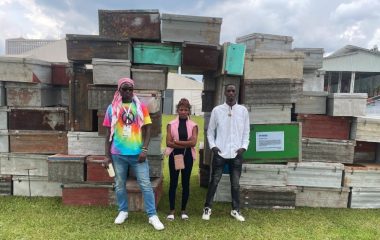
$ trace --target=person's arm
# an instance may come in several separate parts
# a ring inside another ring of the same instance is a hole
[[[220,149],[216,146],[215,141],[215,132],[217,124],[216,121],[216,113],[215,108],[214,108],[211,113],[211,115],[209,124],[207,132],[207,139],[209,143],[210,149],[216,154],[218,154],[220,151]]]
[[[110,163],[112,162],[111,151],[111,142],[109,141],[110,133],[110,129],[109,127],[105,127],[106,129],[105,145],[105,149],[106,163],[105,161],[106,166]]]
[[[167,126],[167,130],[166,143],[167,147],[176,148],[185,148],[181,145],[176,144],[176,142],[173,138],[171,134],[171,126],[169,123]]]
[[[249,117],[248,111],[245,109],[244,113],[243,111],[244,117],[244,127],[242,137],[242,144],[241,148],[237,150],[237,152],[240,156],[242,154],[248,149],[249,143],[250,130]]]
[[[143,144],[141,153],[139,155],[138,160],[140,163],[145,161],[147,156],[148,148],[150,140],[151,134],[151,124],[145,124],[147,125],[143,125],[141,131],[142,129],[142,136]]]
[[[196,125],[192,130],[192,135],[188,140],[184,141],[175,140],[175,144],[179,145],[185,148],[191,147],[195,147],[197,142],[198,131],[198,127]]]

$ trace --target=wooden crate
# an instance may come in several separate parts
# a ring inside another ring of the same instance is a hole
[[[93,58],[116,59],[131,59],[131,44],[130,40],[126,39],[114,38],[95,35],[86,35],[70,34],[66,34],[67,56],[68,60],[75,61],[90,62]]]
[[[329,95],[327,101],[327,114],[331,116],[362,116],[366,115],[367,96],[368,97],[367,93],[333,93]]]
[[[369,209],[376,208],[380,208],[380,188],[376,187],[377,188],[363,187],[362,188],[356,187],[351,188],[351,192],[349,200],[349,208]]]
[[[72,155],[56,154],[48,157],[48,179],[49,181],[65,183],[76,182],[82,182],[86,180],[85,161],[86,155]]]
[[[47,176],[29,176],[31,177],[18,175],[12,177],[13,185],[13,195],[18,196],[36,196],[53,197],[62,196],[62,192],[61,183],[57,182],[49,182]]]
[[[0,196],[8,196],[13,194],[13,185],[12,176],[8,175],[0,175]]]
[[[376,162],[376,161],[378,157],[379,160],[380,156],[377,156],[376,152],[380,150],[380,143],[370,142],[356,141],[356,144],[354,152],[354,163],[365,163]]]
[[[354,159],[354,149],[356,144],[355,140],[338,140],[332,139],[310,138],[302,138],[302,161],[307,162],[325,162],[348,163],[353,163]]]
[[[315,92],[303,91],[302,95],[301,96],[298,100],[295,105],[295,113],[312,114],[326,114],[326,102],[328,93],[326,92]]]
[[[161,155],[148,155],[147,157],[149,168],[149,175],[151,178],[156,177],[162,177],[163,175],[163,169],[164,165],[163,156]],[[129,172],[128,176],[131,178],[136,178],[136,175],[132,168],[129,168]]]
[[[223,75],[232,75],[241,76],[243,75],[244,65],[244,61],[246,46],[243,44],[236,44],[228,42],[223,44],[223,52],[222,56],[223,56],[222,62],[221,73]]]
[[[144,206],[144,202],[140,188],[137,182],[137,180],[132,179],[128,179],[126,184],[128,199],[128,211],[142,211],[145,209]],[[155,199],[156,209],[158,205],[161,198],[163,194],[163,178],[161,177],[159,178],[155,178],[151,179],[151,183],[153,190]]]
[[[4,106],[5,107],[0,107],[0,130],[8,130],[8,115],[9,111],[8,107]]]
[[[193,42],[209,44],[219,44],[221,27],[222,22],[222,18],[208,17],[196,16],[184,15],[170,14],[163,13],[161,16],[162,26],[161,33],[161,37],[162,41],[167,42]]]
[[[241,177],[239,182],[241,186],[249,186],[253,185],[262,186],[287,186],[287,175],[288,169],[287,165],[283,164],[243,164],[242,169]]]
[[[8,153],[9,151],[9,134],[8,130],[0,130],[0,153]]]
[[[68,145],[67,132],[65,131],[56,131],[34,130],[9,130],[9,140],[10,152],[17,153],[25,153],[48,154],[60,153],[64,154],[68,152],[67,143]]]
[[[348,187],[361,188],[375,188],[380,186],[380,164],[363,164],[359,165],[351,165],[345,166],[344,173],[344,186]]]
[[[29,175],[34,176],[48,176],[48,172],[47,155],[37,154],[31,154],[9,153],[0,153],[0,170],[1,174],[12,175],[28,175],[28,168],[29,170]]]
[[[96,183],[91,183],[88,182],[84,183],[69,183],[63,184],[62,197],[62,203],[65,205],[78,205],[101,206],[105,206],[114,205],[116,201],[115,198],[115,194],[113,188],[114,188],[112,184]]]
[[[295,51],[303,52],[304,54],[305,55],[303,68],[306,69],[318,69],[323,67],[323,59],[324,49],[322,48],[294,48]]]
[[[325,71],[321,70],[309,69],[303,69],[303,76],[304,82],[303,87],[303,91],[313,91],[320,92],[324,91],[324,81]]]
[[[374,116],[367,116],[365,117],[360,117],[354,118],[351,130],[351,138],[356,140],[358,141],[375,142],[380,143],[380,117]]]
[[[158,43],[138,42],[133,43],[133,64],[148,64],[161,65],[172,66],[177,67],[181,65],[182,49],[180,45],[172,43]]]
[[[350,192],[349,188],[344,187],[338,188],[327,188],[305,187],[299,187],[296,196],[296,206],[305,207],[312,207],[335,208],[347,208],[348,204],[349,192]]]
[[[320,138],[331,139],[344,140],[348,140],[350,136],[350,133],[352,118],[348,117],[336,117],[324,115],[302,114],[298,114],[297,121],[302,123],[302,137],[311,138]]]
[[[144,39],[145,40],[160,40],[160,15],[158,10],[104,10],[98,9],[99,25],[99,34],[102,36],[117,38]]]
[[[215,45],[192,43],[187,42],[182,45],[183,52],[182,57],[181,72],[184,74],[203,74],[204,72],[217,71],[219,63],[219,58],[221,51],[219,44]]]
[[[106,182],[110,183],[114,182],[114,178],[109,176],[107,170],[104,165],[105,161],[106,161],[105,156],[99,155],[91,155],[86,157],[86,181],[91,182]]]
[[[260,80],[252,80],[244,79],[244,84],[242,92],[242,98],[245,104],[249,105],[264,104],[288,104],[297,102],[302,95],[302,89],[303,79],[282,79]]]
[[[130,60],[114,59],[106,59],[92,58],[93,72],[93,83],[100,85],[117,85],[119,79],[126,77],[130,78],[131,73],[130,72],[131,64]]]
[[[250,54],[246,54],[245,58],[244,67],[244,79],[260,80],[265,79],[280,79],[285,78],[298,79],[302,79],[303,75],[303,60],[304,56],[302,52],[297,52],[294,51],[290,52],[257,52]]]
[[[286,52],[291,50],[292,49],[292,45],[293,39],[291,36],[287,36],[267,34],[261,33],[253,33],[251,34],[250,34],[239,37],[236,38],[236,43],[242,43],[246,45],[246,52],[248,53],[252,53],[258,51],[273,51]]]
[[[162,154],[161,145],[162,138],[161,134],[155,137],[151,137],[148,147],[148,155],[158,156]]]
[[[278,187],[268,186],[240,186],[240,202],[241,208],[258,208],[281,209],[295,209],[297,187],[293,186]]]
[[[52,74],[51,63],[37,59],[16,57],[6,57],[2,56],[0,59],[0,81],[4,81],[24,83],[43,83],[48,84],[52,83],[52,78],[51,80]]]
[[[53,85],[68,86],[70,81],[72,81],[74,76],[72,64],[68,63],[52,63],[51,67],[52,69],[52,83]]]
[[[5,89],[4,85],[5,87],[5,82],[1,81],[0,82],[0,106],[6,106],[6,93]]]
[[[288,180],[287,185],[300,186],[310,187],[331,188],[340,188],[342,185],[342,180],[344,165],[340,163],[334,163],[312,162],[302,162],[298,163],[288,162]]]
[[[104,148],[105,141],[105,137],[103,136],[99,136],[97,132],[74,132],[70,131],[67,133],[68,145],[68,154],[71,155],[105,155],[105,146]]]
[[[68,122],[68,109],[63,107],[54,107],[34,108],[11,107],[9,110],[9,130],[46,130],[67,131],[69,123]]]
[[[168,70],[166,67],[152,66],[135,66],[131,69],[132,73],[132,78],[135,82],[135,89],[150,90],[166,90],[167,86],[167,75]]]
[[[262,104],[258,105],[246,105],[247,110],[248,109],[250,121],[250,124],[270,124],[287,123],[291,123],[291,111],[292,105],[290,104]]]

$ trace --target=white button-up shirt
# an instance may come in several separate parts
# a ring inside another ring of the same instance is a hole
[[[215,107],[212,111],[210,120],[207,132],[207,137],[211,150],[213,147],[217,147],[221,150],[220,156],[227,159],[235,158],[237,154],[236,151],[240,148],[248,149],[249,141],[250,128],[249,121],[249,115],[247,110],[244,106],[236,104],[231,107],[225,103]]]

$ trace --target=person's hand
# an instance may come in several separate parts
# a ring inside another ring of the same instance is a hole
[[[110,163],[112,163],[112,159],[111,156],[105,156],[105,160],[102,164],[103,166],[107,168]]]
[[[147,155],[147,152],[143,151],[139,154],[138,161],[139,163],[143,163],[146,159]]]
[[[219,148],[217,147],[213,147],[212,149],[213,153],[219,155],[220,151],[221,152]]]
[[[246,151],[244,148],[240,148],[235,152],[240,156]]]

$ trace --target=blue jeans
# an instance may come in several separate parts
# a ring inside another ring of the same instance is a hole
[[[128,200],[126,188],[126,184],[128,171],[128,167],[132,167],[133,171],[134,171],[143,196],[144,202],[145,210],[149,218],[150,217],[156,215],[155,200],[153,191],[150,180],[149,173],[149,169],[148,160],[141,163],[138,162],[138,155],[128,156],[130,155],[112,155],[112,158],[115,171],[116,197],[119,211],[128,211]]]

